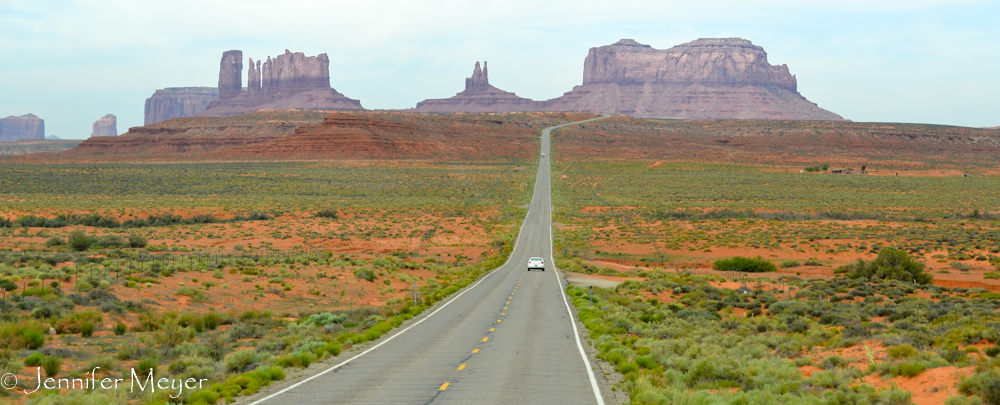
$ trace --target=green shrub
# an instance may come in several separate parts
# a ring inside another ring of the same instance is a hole
[[[654,369],[658,367],[658,363],[654,360],[648,357],[637,357],[634,362],[640,367],[646,369]]]
[[[95,327],[92,323],[88,322],[83,322],[80,326],[80,332],[82,337],[90,337],[92,336],[95,329]]]
[[[32,329],[28,329],[23,332],[22,336],[24,341],[25,348],[32,350],[36,350],[42,347],[45,341],[45,336],[40,332],[36,330]]]
[[[67,244],[65,240],[57,236],[52,236],[45,242],[45,246],[52,247],[58,246],[62,246]]]
[[[363,269],[358,269],[353,272],[358,279],[373,282],[377,277],[374,271],[367,269],[361,268]]]
[[[141,374],[144,373],[148,373],[150,369],[155,373],[158,366],[158,362],[157,359],[150,357],[145,357],[140,360],[135,368],[136,372]]]
[[[836,271],[847,273],[848,277],[853,279],[862,278],[877,280],[895,280],[925,284],[930,283],[934,276],[925,272],[925,264],[917,261],[910,257],[905,251],[890,247],[885,247],[880,250],[876,259],[866,262],[860,258],[857,263],[840,267]]]
[[[988,347],[984,349],[984,352],[987,356],[992,357],[996,357],[999,353],[1000,355],[1000,347],[996,346],[991,346],[993,347]]]
[[[639,365],[634,362],[624,362],[619,365],[619,372],[623,374],[627,374],[630,372],[634,372],[639,370]]]
[[[221,322],[220,317],[216,314],[212,312],[203,315],[203,322],[205,329],[210,330],[215,330]]]
[[[93,286],[89,283],[85,281],[83,281],[78,283],[75,287],[76,290],[81,293],[87,293],[93,290]]]
[[[288,355],[282,358],[277,361],[276,365],[283,367],[290,367],[307,368],[311,363],[313,359],[308,353],[300,352]]]
[[[328,353],[332,356],[337,356],[341,353],[342,349],[341,345],[336,342],[330,342],[321,347],[316,349],[315,353],[319,356],[321,356],[323,352]]]
[[[898,368],[898,375],[906,377],[911,378],[917,375],[926,370],[926,366],[921,363],[901,363]]]
[[[135,248],[143,248],[147,246],[148,242],[146,238],[142,235],[134,233],[128,235],[128,243],[130,247]]]
[[[783,268],[790,268],[799,267],[801,264],[796,260],[786,260],[781,262],[780,267]]]
[[[224,358],[223,364],[226,371],[234,373],[243,372],[254,369],[260,363],[267,359],[268,355],[252,349],[247,349],[234,352]]]
[[[69,245],[76,251],[85,251],[90,248],[90,246],[94,244],[93,238],[87,236],[85,232],[81,230],[77,230],[69,234],[68,241]]]
[[[126,333],[127,329],[127,325],[124,323],[119,322],[114,325],[113,330],[115,335],[120,336],[124,335]]]
[[[25,367],[36,367],[41,365],[46,356],[40,353],[34,353],[26,358],[23,362]]]
[[[958,384],[958,391],[963,394],[968,395],[978,395],[986,404],[995,405],[1000,405],[1000,377],[995,369],[977,373],[969,377],[962,378]]]
[[[911,358],[917,355],[917,350],[912,346],[908,344],[901,345],[889,348],[887,352],[890,358],[896,359],[907,358]]]
[[[820,363],[820,367],[827,370],[831,369],[844,368],[850,364],[849,360],[837,355],[833,355],[826,358]]]
[[[336,211],[331,209],[324,209],[317,212],[316,212],[315,216],[320,218],[337,219],[338,215]]]
[[[720,259],[714,262],[713,269],[721,271],[733,271],[754,273],[761,272],[772,272],[777,271],[777,267],[771,262],[759,256],[755,258],[749,258],[738,256],[733,256],[735,257]]]
[[[55,356],[47,356],[42,362],[42,367],[48,377],[53,377],[57,375],[61,369],[62,363],[61,359]]]

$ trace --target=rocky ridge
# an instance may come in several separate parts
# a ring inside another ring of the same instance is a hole
[[[843,120],[840,116],[820,108],[797,93],[797,81],[786,65],[776,66],[770,64],[762,47],[740,38],[710,38],[697,40],[664,50],[658,50],[630,39],[624,39],[611,45],[591,48],[584,62],[583,83],[561,97],[544,102],[543,110],[593,112],[609,114],[625,114],[638,117],[698,119],[781,119],[804,120]]]
[[[513,93],[499,89],[489,84],[487,63],[483,62],[481,69],[478,60],[475,64],[472,76],[465,79],[465,90],[448,99],[430,99],[419,102],[416,107],[408,111],[433,113],[468,112],[494,112],[535,111],[541,109],[542,105],[536,101],[520,97]]]
[[[8,142],[23,139],[45,139],[44,120],[30,113],[20,116],[10,116],[0,119],[0,142]]]
[[[199,116],[230,116],[268,109],[345,110],[364,110],[359,101],[348,98],[331,87],[329,77],[329,60],[328,55],[306,56],[301,52],[293,53],[286,49],[285,53],[274,58],[268,57],[265,62],[249,60],[247,90],[242,90],[242,52],[237,50],[225,52],[220,62],[219,97],[208,106]]]
[[[211,102],[218,98],[220,90],[216,87],[176,87],[156,90],[152,96],[146,100],[144,114],[144,125],[148,125],[174,118],[183,117],[191,117],[205,110]]]
[[[92,126],[92,132],[91,137],[103,137],[112,136],[110,137],[118,136],[116,116],[112,114],[108,114],[94,122]]]

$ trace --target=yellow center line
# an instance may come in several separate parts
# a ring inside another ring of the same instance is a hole
[[[479,351],[479,349],[474,349],[472,353],[478,353]]]
[[[495,328],[491,328],[490,330],[491,332],[495,331]]]
[[[449,382],[445,382],[439,389],[440,390],[446,390],[447,388],[450,384]]]
[[[486,342],[488,341],[488,337],[484,337],[482,340],[482,342]]]
[[[463,370],[466,366],[466,364],[461,364],[458,368],[457,370]]]
[[[502,321],[500,319],[499,318],[497,321],[498,323]]]
[[[506,308],[508,307],[504,307],[504,310],[508,309]]]
[[[505,313],[502,313],[502,315],[505,315]]]

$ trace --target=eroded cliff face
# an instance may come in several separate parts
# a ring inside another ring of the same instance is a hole
[[[97,120],[92,126],[92,132],[91,137],[99,137],[116,136],[118,135],[117,128],[117,123],[116,116],[112,114],[108,114]]]
[[[293,53],[286,49],[285,53],[274,58],[268,57],[265,62],[249,60],[249,66],[246,90],[233,91],[235,85],[241,85],[239,78],[242,73],[242,51],[229,51],[224,53],[220,66],[219,98],[211,103],[199,116],[230,116],[268,109],[346,110],[360,110],[364,109],[358,100],[351,99],[331,88],[329,76],[329,59],[327,55],[307,56],[301,52]],[[235,57],[240,58],[238,63],[234,62]]]
[[[205,110],[211,102],[218,98],[220,90],[216,87],[183,87],[181,88],[168,88],[156,90],[150,98],[146,99],[145,106],[144,125],[149,125],[174,118],[191,117]]]
[[[516,94],[499,89],[489,84],[487,64],[483,62],[482,68],[477,60],[471,77],[465,79],[465,90],[448,99],[430,99],[419,102],[415,108],[409,111],[433,113],[468,112],[499,112],[538,111],[542,106],[539,102],[517,96]]]
[[[740,38],[701,39],[660,51],[627,38],[611,45],[591,48],[584,62],[583,83],[561,97],[544,102],[543,110],[593,112],[655,118],[715,119],[781,119],[804,120],[843,120],[840,116],[820,108],[797,93],[797,82],[786,65],[776,66],[769,64],[764,49]]]
[[[0,141],[5,142],[9,142],[24,139],[45,139],[44,120],[30,113],[20,116],[9,116],[0,120]]]

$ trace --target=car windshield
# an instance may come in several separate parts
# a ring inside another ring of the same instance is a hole
[[[539,257],[532,257],[532,258],[528,260],[532,261],[542,261],[543,259]]]

